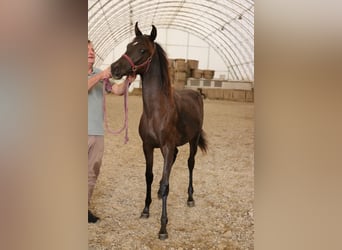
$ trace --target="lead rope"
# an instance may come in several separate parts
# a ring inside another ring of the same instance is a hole
[[[127,103],[128,95],[128,88],[131,83],[128,79],[128,77],[127,77],[124,83],[125,84],[124,101],[124,124],[122,128],[116,131],[113,130],[109,128],[108,123],[108,121],[106,109],[106,85],[110,84],[108,79],[107,78],[102,81],[104,81],[103,88],[103,101],[104,119],[107,132],[111,133],[112,134],[116,135],[120,134],[125,128],[125,139],[124,143],[126,144],[128,141],[129,140],[128,135],[128,107]]]

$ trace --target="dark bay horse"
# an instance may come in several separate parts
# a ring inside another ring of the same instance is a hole
[[[159,233],[159,239],[165,239],[169,237],[166,228],[168,222],[167,211],[167,199],[169,191],[169,178],[172,166],[176,159],[178,151],[177,147],[189,142],[190,148],[190,154],[188,159],[189,179],[187,206],[194,206],[192,178],[196,155],[198,145],[204,153],[207,151],[207,141],[204,136],[204,131],[202,130],[203,120],[203,101],[199,92],[190,89],[186,89],[179,91],[172,88],[168,68],[168,60],[165,52],[159,44],[154,41],[158,32],[153,24],[150,35],[143,35],[136,22],[135,27],[135,37],[132,42],[127,45],[127,49],[124,55],[111,65],[111,71],[114,78],[121,78],[125,75],[133,75],[140,74],[142,81],[142,88],[143,110],[139,126],[139,133],[143,143],[143,150],[146,162],[146,170],[145,174],[146,182],[146,193],[145,206],[140,217],[149,218],[149,208],[152,201],[151,196],[151,187],[153,180],[153,155],[155,147],[160,149],[164,159],[162,176],[158,193],[158,197],[162,199],[162,204],[161,227]]]

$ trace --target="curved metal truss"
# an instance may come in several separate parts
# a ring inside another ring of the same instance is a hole
[[[100,58],[106,58],[111,51],[121,42],[133,35],[135,22],[139,20],[139,26],[141,30],[150,30],[152,23],[158,28],[178,30],[188,32],[204,41],[212,47],[221,57],[227,69],[236,80],[254,80],[254,0],[152,0],[147,1],[143,0],[88,0],[88,36],[96,45],[97,53]]]

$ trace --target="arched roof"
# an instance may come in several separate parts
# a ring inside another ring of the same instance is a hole
[[[151,29],[153,23],[157,28],[172,29],[188,32],[206,42],[213,48],[222,59],[227,69],[229,69],[236,80],[254,80],[254,0],[160,0],[120,0],[116,1],[108,0],[88,0],[88,36],[96,45],[97,55],[101,58],[106,58],[111,51],[121,42],[129,37],[133,35],[135,22],[139,20],[139,27],[142,31]]]

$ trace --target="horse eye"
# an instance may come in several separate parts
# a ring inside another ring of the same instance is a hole
[[[142,49],[140,51],[142,55],[145,51],[145,49]]]

